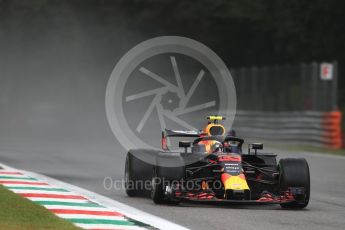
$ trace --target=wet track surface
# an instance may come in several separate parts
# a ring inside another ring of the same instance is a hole
[[[125,152],[110,130],[105,111],[105,98],[107,83],[114,67],[125,53],[144,40],[163,35],[169,35],[163,32],[144,32],[146,27],[150,31],[153,25],[149,24],[145,26],[140,23],[134,27],[130,19],[136,19],[135,14],[124,11],[120,6],[110,7],[109,3],[123,1],[99,1],[106,5],[97,8],[94,1],[37,1],[31,9],[26,1],[1,1],[5,5],[0,25],[0,162],[15,167],[40,173],[90,190],[193,229],[313,229],[345,229],[345,157],[305,154],[296,152],[280,154],[279,157],[301,156],[308,158],[311,174],[311,200],[307,209],[299,211],[282,210],[279,205],[253,206],[206,206],[183,204],[176,207],[154,205],[151,200],[142,198],[128,198],[122,189],[104,189],[104,178],[109,177],[113,180],[122,180],[124,172]],[[176,56],[186,89],[192,88],[200,70],[200,66],[188,59]],[[170,54],[165,59],[160,57],[147,62],[144,67],[165,76],[170,83],[175,82]],[[122,95],[129,96],[161,87],[159,82],[152,81],[137,71],[132,86]],[[148,97],[128,105],[128,122],[135,126],[139,123],[152,99]],[[194,98],[198,103],[192,105],[211,102],[217,98],[217,94],[210,100],[212,85],[202,80]],[[148,136],[160,144],[160,129],[157,116],[150,116],[145,133],[151,129],[153,134]],[[245,102],[244,108],[256,109],[257,105],[256,101],[250,102],[247,98],[247,92],[251,87],[244,87],[238,109],[241,109],[241,99]],[[197,111],[185,117],[189,123],[195,121],[205,122],[205,116]],[[18,12],[11,6],[10,2],[24,2]],[[221,54],[235,59],[236,55],[225,52]],[[245,44],[238,44],[239,50],[243,54],[242,47],[248,50]],[[217,53],[224,50],[220,42]],[[212,114],[208,108],[203,113]],[[170,35],[184,35],[174,32]],[[225,65],[232,66],[231,60]],[[218,34],[223,37],[223,29]],[[168,123],[166,127],[173,128]]]
[[[19,140],[12,142],[2,139],[1,144],[0,161],[11,166],[38,172],[66,182],[74,184],[109,197],[147,212],[167,219],[192,229],[250,229],[254,226],[259,229],[342,229],[345,224],[344,214],[345,210],[345,176],[345,157],[317,154],[297,153],[284,153],[278,151],[280,157],[303,156],[309,161],[311,176],[311,200],[307,209],[298,211],[288,210],[282,210],[279,205],[247,206],[234,205],[230,206],[218,206],[183,204],[176,206],[154,205],[150,199],[142,198],[128,198],[123,191],[114,189],[108,190],[104,188],[104,177],[110,177],[114,180],[119,180],[123,177],[124,165],[124,150],[117,151],[111,139],[95,144],[77,142],[73,143],[43,142],[34,143],[30,141]]]

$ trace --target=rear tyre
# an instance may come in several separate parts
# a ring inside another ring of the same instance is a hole
[[[131,197],[142,196],[144,196],[148,194],[149,188],[145,188],[145,180],[147,180],[147,178],[151,178],[151,175],[147,173],[148,169],[152,170],[152,166],[144,162],[137,158],[129,152],[127,155],[126,159],[125,168],[125,190],[127,195]]]
[[[306,160],[302,158],[297,159],[293,158],[286,159],[281,159],[279,162],[280,177],[279,182],[281,191],[285,191],[292,187],[303,187],[305,191],[303,195],[296,195],[295,197],[296,201],[289,203],[281,204],[281,208],[294,209],[303,209],[308,205],[310,196],[310,177],[309,168],[308,164]]]
[[[159,177],[158,178],[156,166],[154,167],[152,175],[152,182],[151,187],[152,185],[151,192],[151,198],[155,204],[162,204],[166,203],[165,201],[164,188],[163,179]]]

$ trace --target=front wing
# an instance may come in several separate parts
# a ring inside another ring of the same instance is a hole
[[[282,204],[294,202],[296,201],[294,196],[292,192],[289,190],[280,195],[275,195],[271,193],[267,192],[264,192],[259,199],[253,200],[247,200],[243,199],[243,200],[220,199],[216,197],[215,197],[213,193],[206,192],[194,193],[190,193],[190,192],[185,194],[179,193],[175,194],[176,199],[177,198],[181,201],[195,203],[219,204],[248,204],[252,205],[257,204]]]

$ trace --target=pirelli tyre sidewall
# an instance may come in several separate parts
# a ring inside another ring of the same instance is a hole
[[[150,190],[151,189],[146,186],[145,185],[146,181],[150,180],[151,179],[151,175],[152,169],[153,166],[143,161],[136,157],[130,152],[127,153],[125,168],[125,190],[128,196],[132,197],[139,196],[148,196]]]
[[[310,196],[310,176],[309,167],[307,161],[303,158],[289,158],[285,159],[280,159],[278,166],[280,172],[279,185],[281,191],[285,191],[291,187],[303,187],[305,190],[305,196],[299,196],[295,197],[296,201],[291,203],[281,204],[282,208],[300,209],[304,208],[308,205]]]

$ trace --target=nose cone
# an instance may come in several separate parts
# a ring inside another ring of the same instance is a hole
[[[223,173],[221,177],[221,180],[224,186],[225,190],[231,189],[232,190],[249,190],[249,187],[246,181],[244,174],[242,173],[236,176],[233,176],[229,174],[225,173]]]

